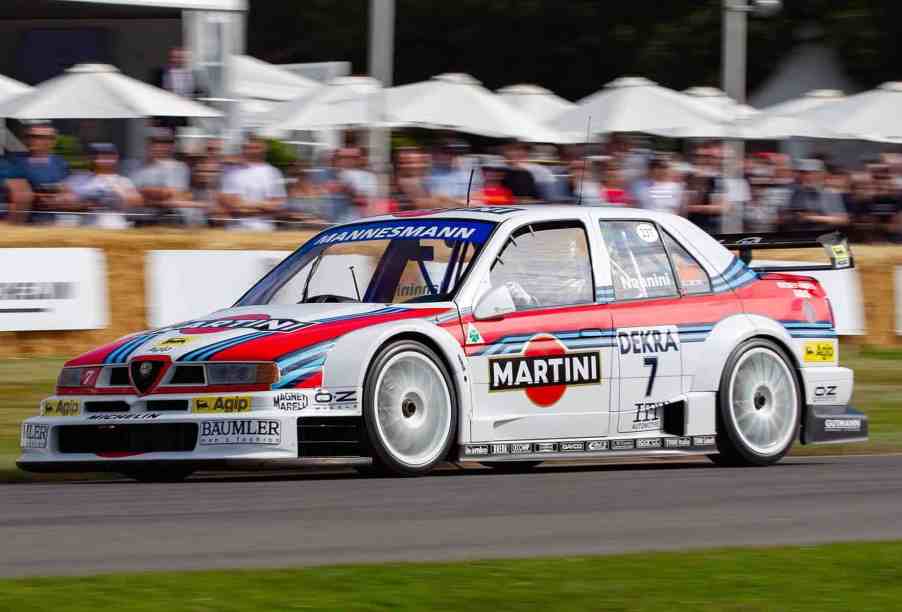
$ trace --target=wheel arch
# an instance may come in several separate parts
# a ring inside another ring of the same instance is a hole
[[[403,340],[413,340],[423,343],[436,353],[449,373],[456,397],[458,409],[458,431],[456,435],[456,442],[462,442],[468,430],[468,416],[470,412],[469,373],[465,354],[459,343],[449,332],[430,322],[420,319],[413,319],[400,322],[390,322],[357,330],[341,337],[327,356],[323,369],[323,387],[355,386],[361,398],[364,384],[374,358],[381,350],[391,343]]]
[[[804,380],[800,373],[801,365],[793,345],[792,338],[783,326],[775,320],[760,315],[748,314],[736,314],[717,323],[705,342],[705,364],[715,363],[718,367],[702,367],[697,363],[693,373],[692,391],[718,391],[725,366],[735,347],[748,340],[758,338],[770,340],[779,346],[787,355],[794,370],[804,397]]]

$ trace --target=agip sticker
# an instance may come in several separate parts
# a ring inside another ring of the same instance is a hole
[[[202,414],[234,413],[247,412],[251,410],[251,396],[215,396],[213,397],[195,397],[192,401],[192,412]]]
[[[836,353],[835,342],[831,341],[809,341],[804,344],[803,360],[807,363],[835,362],[836,358]]]
[[[42,412],[43,416],[52,417],[71,417],[80,415],[81,410],[80,401],[77,399],[49,399],[42,402]]]

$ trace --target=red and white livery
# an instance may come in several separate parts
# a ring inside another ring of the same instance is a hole
[[[117,471],[142,479],[180,479],[199,469],[346,461],[373,473],[424,474],[443,461],[475,462],[506,469],[525,469],[547,459],[594,460],[610,456],[707,454],[718,464],[760,465],[778,462],[794,443],[840,442],[867,439],[867,417],[849,407],[853,372],[838,365],[838,345],[830,302],[817,280],[786,271],[763,270],[747,265],[749,249],[772,245],[768,237],[730,237],[726,245],[741,251],[742,258],[683,218],[644,211],[599,208],[531,206],[456,209],[384,216],[326,229],[294,252],[231,307],[191,321],[132,335],[70,360],[60,374],[56,393],[42,402],[40,415],[22,423],[20,468],[32,471]],[[853,265],[845,243],[826,243],[834,268]]]

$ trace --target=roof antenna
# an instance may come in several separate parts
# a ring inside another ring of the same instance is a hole
[[[576,205],[581,205],[582,196],[584,179],[588,164],[587,156],[584,151],[584,166],[581,172],[579,185],[578,188],[578,196]],[[588,116],[587,121],[586,144],[586,150],[590,139],[591,116]]]
[[[467,193],[466,200],[466,207],[469,208],[470,206],[470,197],[473,178],[475,170],[475,167],[472,167],[469,177]]]
[[[355,266],[351,265],[348,267],[350,271],[352,277],[356,295],[357,295],[357,301],[360,302],[361,300],[361,296],[359,290],[359,288],[355,271]]]

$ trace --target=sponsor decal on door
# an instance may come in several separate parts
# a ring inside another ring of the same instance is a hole
[[[526,343],[521,355],[489,359],[489,391],[496,392],[523,391],[531,402],[542,407],[550,407],[557,403],[564,395],[569,386],[601,384],[601,357],[599,351],[570,351],[558,340],[551,335],[536,335]]]

